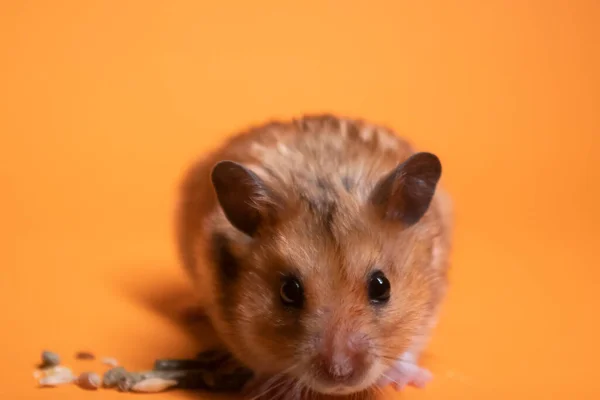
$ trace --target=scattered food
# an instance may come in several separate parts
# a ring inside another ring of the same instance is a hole
[[[121,376],[117,383],[118,389],[123,392],[127,392],[138,382],[145,378],[141,373],[135,373],[127,372]]]
[[[42,375],[38,378],[38,382],[40,386],[48,387],[49,386],[57,386],[63,384],[71,383],[74,379],[74,376],[72,372],[69,368],[62,366],[55,366],[41,371]]]
[[[81,388],[89,390],[96,390],[100,387],[101,381],[100,377],[97,373],[91,372],[85,372],[80,375],[77,381],[78,384]]]
[[[106,365],[109,366],[113,367],[113,368],[118,366],[119,364],[119,363],[115,358],[109,357],[105,357],[101,359],[101,362]]]
[[[43,351],[41,355],[42,363],[42,368],[52,367],[60,364],[60,359],[59,355],[53,352],[49,351]]]
[[[89,390],[97,390],[101,387],[107,388],[116,388],[123,392],[129,392],[152,393],[165,391],[171,388],[208,390],[215,392],[235,392],[241,390],[253,376],[252,372],[237,362],[229,353],[219,350],[211,350],[201,353],[194,359],[157,359],[152,370],[139,372],[131,372],[118,365],[118,361],[111,357],[103,357],[100,361],[104,364],[112,367],[104,373],[102,379],[97,373],[90,371],[85,372],[76,377],[70,369],[60,364],[60,357],[55,353],[47,351],[42,352],[42,367],[34,371],[33,376],[42,387],[52,387],[64,384],[75,383],[81,388]],[[96,358],[92,352],[76,352],[76,360],[92,360]]]
[[[171,380],[159,378],[148,378],[134,384],[129,390],[136,392],[149,393],[161,392],[166,390],[177,385],[179,383],[175,380]]]
[[[93,353],[84,351],[81,351],[76,353],[75,358],[81,360],[93,360],[95,359],[95,355]]]
[[[73,374],[70,368],[63,366],[59,365],[47,368],[37,371],[39,372],[38,377],[43,377],[61,375],[73,375]]]
[[[107,371],[106,371],[103,377],[103,386],[107,388],[111,388],[116,386],[121,379],[127,375],[127,371],[122,367],[115,367]]]
[[[56,375],[52,376],[47,376],[42,378],[38,381],[40,386],[45,387],[52,387],[56,386],[70,383],[74,380],[73,376],[63,375]]]

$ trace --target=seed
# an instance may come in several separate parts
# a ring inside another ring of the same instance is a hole
[[[183,370],[175,370],[163,371],[149,370],[151,371],[135,372],[128,372],[121,376],[117,384],[119,390],[125,392],[131,391],[138,383],[151,379],[158,379],[164,381],[173,381],[177,384],[180,378],[185,378],[192,374],[196,377],[199,375],[193,373],[197,371]],[[139,391],[143,391],[146,384],[145,383]]]
[[[75,358],[81,360],[93,360],[95,359],[95,355],[93,353],[84,351],[81,351],[76,353]]]
[[[119,365],[118,361],[114,358],[110,357],[105,357],[101,359],[101,362],[106,365],[113,367],[113,368],[118,366]]]
[[[42,366],[45,367],[52,367],[60,364],[60,356],[57,354],[53,352],[49,351],[43,351],[41,355],[42,362]]]
[[[159,378],[148,378],[134,384],[131,388],[132,391],[137,392],[152,393],[156,392],[160,392],[177,385],[178,382],[175,380],[170,380]]]
[[[72,370],[67,367],[59,365],[56,366],[47,368],[41,370],[37,370],[40,372],[40,377],[52,376],[61,375],[73,375]]]
[[[51,387],[60,385],[70,383],[73,381],[73,376],[61,375],[56,375],[52,376],[47,376],[40,379],[39,382],[40,386],[47,387]]]
[[[119,379],[117,383],[117,387],[119,391],[126,392],[128,392],[134,384],[133,379],[133,377],[128,373],[119,378]]]
[[[140,373],[128,372],[121,377],[117,383],[118,389],[123,392],[127,392],[131,390],[134,385],[143,380],[149,377],[144,373]]]
[[[91,390],[97,390],[101,383],[100,377],[97,373],[91,372],[85,372],[80,375],[77,382],[80,387],[84,389]]]
[[[160,359],[155,361],[154,370],[159,371],[180,370],[184,370],[205,368],[207,365],[203,360],[193,359]]]
[[[41,386],[56,386],[62,384],[71,383],[74,379],[73,373],[69,368],[62,366],[56,366],[43,371],[42,372],[43,375],[38,381]]]
[[[110,369],[106,371],[103,377],[103,386],[107,388],[115,387],[121,378],[127,375],[127,371],[122,367],[116,367]]]

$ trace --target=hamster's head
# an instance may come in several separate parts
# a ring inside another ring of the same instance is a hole
[[[259,373],[292,378],[300,387],[327,394],[346,394],[360,392],[372,387],[398,357],[420,341],[426,333],[436,306],[443,274],[430,268],[437,232],[434,212],[427,212],[441,174],[441,166],[437,157],[429,153],[417,153],[373,182],[353,187],[346,182],[322,179],[312,188],[291,182],[282,182],[263,173],[230,161],[220,161],[212,170],[212,181],[222,212],[222,220],[232,228],[215,232],[213,247],[217,270],[215,287],[219,316],[218,331],[228,346],[242,362]]]

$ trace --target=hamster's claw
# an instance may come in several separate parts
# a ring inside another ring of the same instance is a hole
[[[390,385],[397,391],[401,391],[408,385],[409,385],[419,388],[423,388],[433,377],[430,371],[417,365],[407,357],[403,355],[385,372],[378,382],[378,386],[383,387]]]

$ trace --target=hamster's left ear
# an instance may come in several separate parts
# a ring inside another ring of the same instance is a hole
[[[419,221],[428,209],[434,194],[442,172],[441,162],[433,153],[421,152],[411,156],[378,182],[370,195],[370,202],[379,217],[385,220],[399,221],[408,226],[412,225]]]

